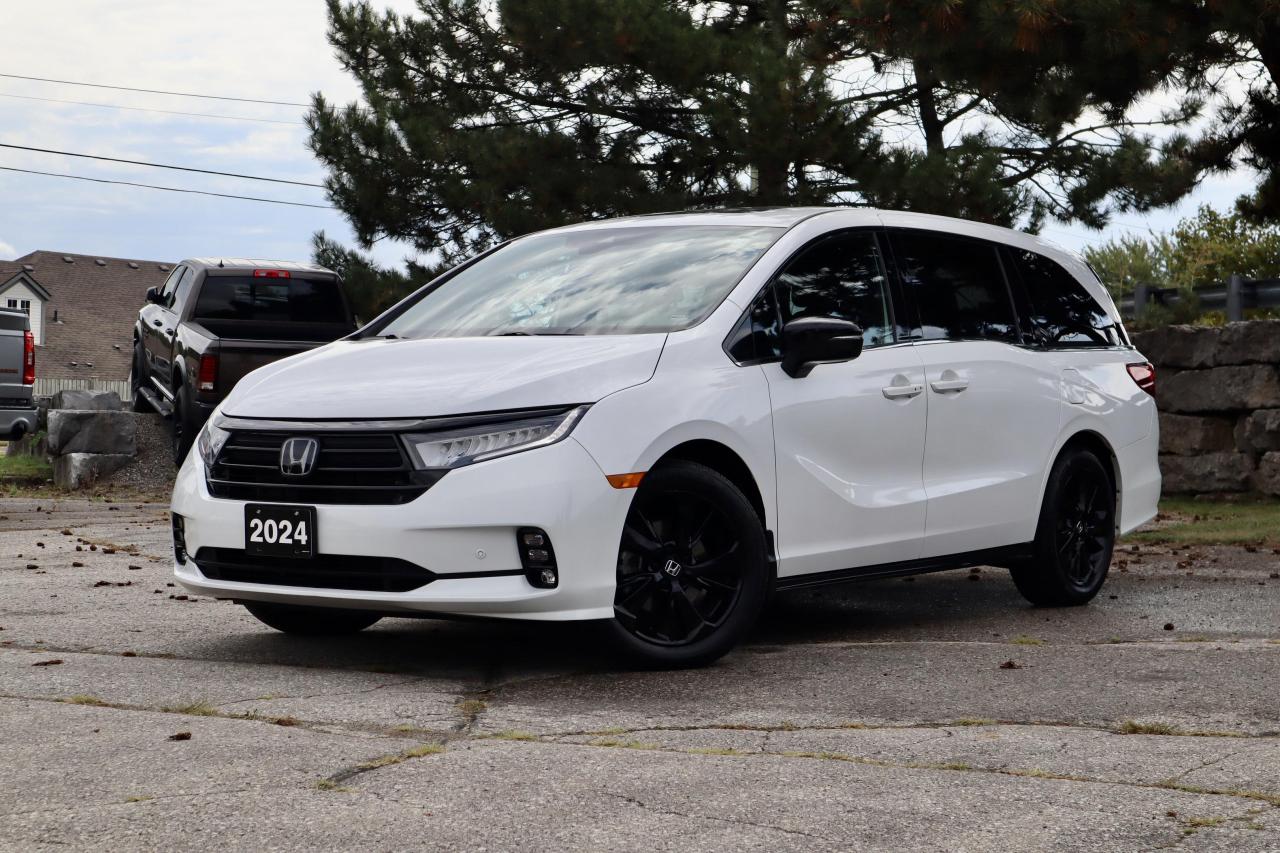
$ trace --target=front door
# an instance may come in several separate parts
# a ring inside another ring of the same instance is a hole
[[[778,509],[777,545],[780,577],[898,562],[916,557],[925,522],[925,498],[921,471],[926,419],[923,366],[913,346],[899,339],[877,234],[866,229],[846,231],[821,238],[792,259],[761,298],[783,323],[803,317],[833,317],[853,321],[864,329],[865,350],[859,358],[845,363],[818,365],[806,378],[791,378],[772,360],[763,366],[769,384],[774,421]]]

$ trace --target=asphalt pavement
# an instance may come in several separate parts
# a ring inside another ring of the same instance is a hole
[[[0,510],[0,848],[496,850],[1158,850],[1280,851],[1280,556],[1265,548],[1124,546],[1101,597],[1085,609],[1037,610],[1024,604],[1004,571],[987,568],[782,595],[748,644],[709,669],[675,672],[629,672],[607,657],[592,626],[387,619],[362,634],[340,639],[301,639],[272,632],[234,604],[188,595],[171,585],[167,512],[163,505],[7,498]]]

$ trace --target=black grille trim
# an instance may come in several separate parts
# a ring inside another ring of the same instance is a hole
[[[207,473],[209,490],[214,497],[241,500],[320,504],[403,504],[416,499],[443,476],[444,471],[419,471],[414,469],[398,434],[389,432],[234,430]],[[314,438],[320,443],[314,471],[305,477],[287,477],[279,469],[280,448],[287,438],[304,436]]]
[[[437,577],[432,572],[411,562],[396,558],[319,554],[309,559],[251,557],[243,550],[205,546],[199,549],[194,558],[196,565],[207,579],[311,588],[326,588],[363,591],[406,592],[424,587]]]

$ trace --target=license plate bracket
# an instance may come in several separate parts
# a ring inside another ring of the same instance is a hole
[[[306,559],[314,557],[316,537],[316,508],[311,506],[268,504],[246,504],[245,509],[245,550],[247,555]]]

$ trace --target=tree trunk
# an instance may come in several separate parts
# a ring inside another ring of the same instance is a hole
[[[930,66],[926,62],[917,59],[913,61],[913,70],[916,78],[917,104],[921,126],[926,142],[926,151],[931,156],[941,155],[945,153],[945,143],[943,135],[944,126],[938,114],[935,96],[936,79]]]

